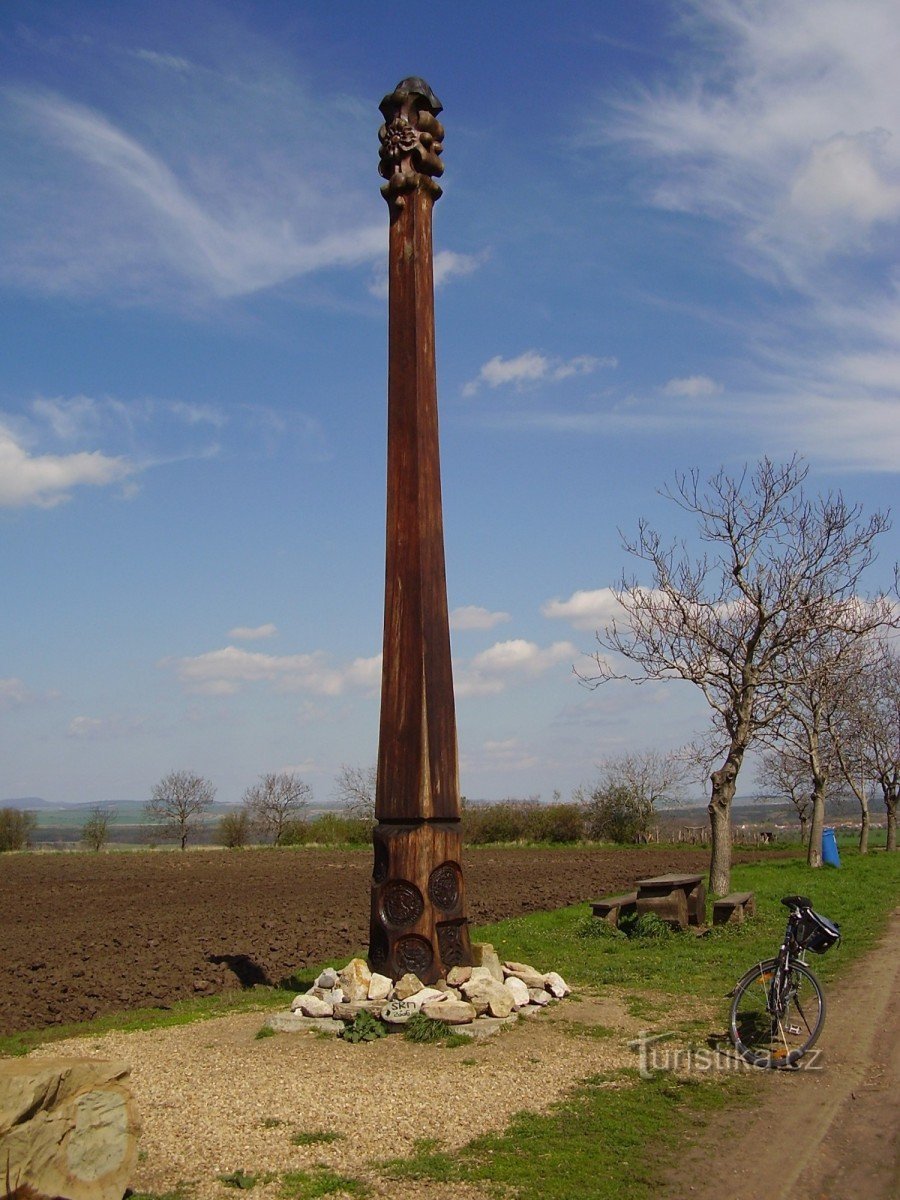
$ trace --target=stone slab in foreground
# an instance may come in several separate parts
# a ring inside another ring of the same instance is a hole
[[[39,1196],[69,1200],[122,1200],[137,1161],[139,1122],[129,1083],[130,1068],[121,1062],[74,1058],[0,1059],[0,1194],[26,1186]]]

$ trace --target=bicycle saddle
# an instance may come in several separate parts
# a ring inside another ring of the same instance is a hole
[[[804,896],[794,895],[790,895],[782,898],[781,903],[786,906],[792,909],[808,909],[812,907],[811,900]]]

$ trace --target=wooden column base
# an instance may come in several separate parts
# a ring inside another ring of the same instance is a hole
[[[405,823],[379,823],[374,832],[374,866],[372,882],[369,958],[371,968],[396,980],[410,971],[428,985],[443,977],[452,966],[471,964],[472,955],[466,914],[463,877],[460,865],[461,841],[459,821],[421,821]]]

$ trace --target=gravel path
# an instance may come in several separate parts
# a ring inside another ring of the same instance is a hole
[[[233,1200],[236,1192],[220,1183],[217,1176],[235,1171],[280,1173],[324,1166],[343,1174],[365,1178],[380,1198],[400,1195],[408,1186],[379,1180],[378,1161],[409,1154],[418,1139],[433,1138],[451,1149],[486,1131],[502,1129],[517,1110],[544,1110],[586,1075],[635,1064],[627,1043],[643,1022],[629,1016],[621,998],[606,994],[603,999],[568,999],[486,1041],[451,1049],[410,1044],[397,1035],[359,1046],[308,1032],[256,1039],[264,1015],[244,1014],[174,1028],[57,1042],[32,1052],[36,1055],[80,1054],[125,1060],[132,1066],[132,1082],[143,1124],[141,1160],[133,1187],[162,1194],[187,1181],[196,1200]],[[577,1036],[578,1025],[615,1027],[617,1034],[609,1038]],[[296,1134],[338,1134],[336,1140],[297,1146],[290,1141]],[[415,1184],[416,1200],[442,1200],[444,1187]],[[253,1189],[256,1200],[278,1195],[278,1184]],[[453,1200],[474,1200],[478,1190],[452,1188]]]

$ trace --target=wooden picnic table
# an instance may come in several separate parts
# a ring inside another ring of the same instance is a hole
[[[637,881],[637,914],[652,912],[667,923],[682,928],[692,925],[698,926],[706,924],[706,888],[701,875],[670,873]]]

